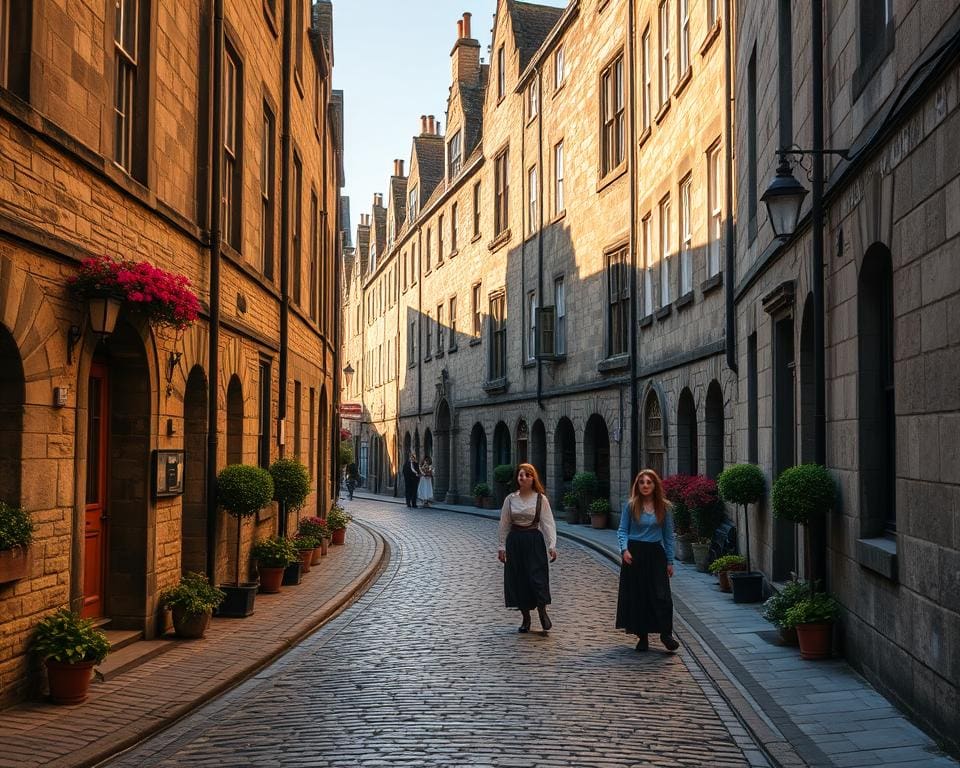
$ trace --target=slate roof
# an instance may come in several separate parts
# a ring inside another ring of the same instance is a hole
[[[414,138],[414,153],[416,154],[419,177],[420,210],[422,210],[439,183],[445,178],[445,146],[443,137],[434,135],[422,135]]]
[[[376,251],[378,263],[385,255],[386,237],[386,216],[387,212],[385,208],[381,206],[374,206],[373,210],[372,225],[374,229],[376,240]]]
[[[510,10],[515,40],[519,54],[519,71],[524,71],[531,58],[535,54],[564,12],[564,8],[558,8],[523,2],[507,3]]]
[[[351,231],[350,200],[349,196],[340,196],[340,229],[342,233],[344,247],[352,247]]]
[[[315,0],[312,10],[312,17],[313,27],[318,30],[326,50],[331,62],[333,62],[333,8],[331,0]]]
[[[369,262],[369,241],[370,229],[368,225],[359,225],[357,229],[357,246],[356,250],[358,255],[360,267],[360,272],[359,274],[361,281],[368,270]]]
[[[398,235],[400,228],[400,224],[405,220],[406,216],[407,177],[391,176],[391,194],[394,214],[394,219],[397,223]]]

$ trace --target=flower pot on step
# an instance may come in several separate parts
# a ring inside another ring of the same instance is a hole
[[[330,537],[323,537],[321,545],[321,555],[325,557],[328,553],[328,549],[330,545]]]
[[[606,529],[608,522],[608,514],[604,513],[605,514],[591,514],[590,518],[591,526],[596,529]]]
[[[260,579],[260,591],[264,593],[271,594],[277,593],[281,591],[281,586],[284,579],[284,567],[276,567],[258,566],[258,570]]]
[[[312,550],[313,554],[311,560],[311,566],[319,564],[322,556],[324,554],[322,551],[322,545],[319,545]]]
[[[693,542],[691,546],[693,553],[696,569],[700,572],[707,572],[708,563],[710,543],[705,543]]]
[[[343,545],[345,541],[346,528],[342,528],[336,530],[332,532],[332,544],[337,545]]]
[[[213,609],[202,613],[191,613],[181,606],[175,606],[172,610],[173,623],[175,632],[178,637],[186,639],[198,639],[203,637],[209,625]]]
[[[718,572],[718,578],[719,586],[721,591],[727,593],[731,592],[732,588],[730,580],[730,571],[726,570]]]
[[[779,630],[780,645],[797,646],[798,644],[798,635],[795,627],[780,627]]]
[[[0,550],[0,583],[5,583],[26,578],[30,573],[32,561],[31,555],[32,551],[30,547],[22,547],[18,546],[8,549]]]
[[[297,551],[301,562],[302,570],[304,574],[309,572],[311,568],[311,564],[313,553],[313,549],[302,549]]]
[[[753,603],[760,602],[763,598],[763,575],[759,572],[750,572],[741,571],[737,572],[730,572],[729,577],[733,592],[734,602],[739,603]]]
[[[74,663],[57,662],[53,658],[45,660],[48,676],[48,680],[51,700],[57,704],[78,704],[86,700],[95,661],[85,661]]]
[[[826,659],[832,657],[832,642],[833,622],[818,622],[820,623],[798,624],[796,628],[800,649],[801,658],[812,660]]]

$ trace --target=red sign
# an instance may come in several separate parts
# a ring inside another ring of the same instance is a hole
[[[339,410],[341,416],[345,418],[360,418],[362,411],[362,407],[360,403],[341,403]]]

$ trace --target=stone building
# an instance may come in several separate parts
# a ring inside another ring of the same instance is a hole
[[[66,605],[113,628],[152,637],[162,630],[156,595],[189,570],[232,575],[234,532],[207,493],[210,472],[231,463],[268,464],[280,455],[295,456],[309,466],[315,490],[306,509],[323,513],[334,494],[334,404],[338,397],[339,194],[342,183],[342,95],[332,91],[332,4],[296,0],[288,17],[277,0],[253,3],[223,0],[222,35],[213,0],[190,4],[121,0],[115,3],[3,0],[0,9],[0,364],[0,499],[28,510],[36,524],[31,569],[25,579],[0,585],[0,703],[18,699],[37,681],[26,650],[34,624],[52,610]],[[149,264],[188,277],[202,307],[200,320],[182,334],[158,332],[128,308],[122,309],[114,331],[105,339],[92,332],[86,306],[69,293],[67,283],[84,258],[100,254]],[[158,450],[184,450],[183,493],[158,497],[151,467]],[[244,544],[288,525],[269,508],[243,526]],[[208,434],[208,402],[216,398],[214,431]]]

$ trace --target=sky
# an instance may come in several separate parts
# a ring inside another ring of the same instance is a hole
[[[472,13],[472,36],[480,42],[482,60],[489,62],[488,49],[496,0],[333,0],[334,24],[334,88],[344,90],[345,124],[345,194],[350,198],[351,234],[354,238],[360,213],[369,213],[375,191],[385,194],[395,158],[403,159],[408,173],[412,138],[420,130],[420,115],[434,114],[446,133],[446,103],[451,77],[450,52],[457,38],[456,23],[465,11]],[[566,6],[565,0],[539,0],[543,5]]]

